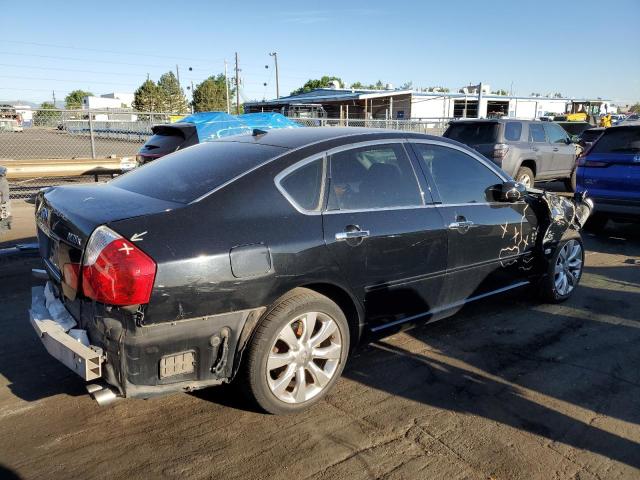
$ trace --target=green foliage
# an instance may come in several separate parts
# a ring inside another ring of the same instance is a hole
[[[637,104],[632,105],[629,109],[630,112],[635,113],[640,113],[640,103],[635,103]]]
[[[193,93],[193,103],[194,111],[198,112],[207,111],[226,111],[227,106],[226,85],[226,78],[223,73],[216,76],[211,76],[195,87]],[[235,90],[230,87],[230,94],[233,99]]]
[[[87,91],[79,90],[80,89],[70,92],[65,98],[65,105],[67,109],[78,109],[82,108],[82,101],[84,97],[93,95],[93,93]]]
[[[302,93],[306,93],[313,90],[320,88],[327,88],[332,81],[336,80],[343,86],[343,81],[339,77],[333,76],[328,76],[324,75],[319,79],[311,79],[306,82],[303,86],[291,92],[291,95],[297,95]],[[354,88],[362,88],[360,87],[351,87]]]
[[[424,92],[439,92],[446,93],[450,92],[450,89],[442,86],[432,86],[423,89]]]
[[[157,84],[163,111],[171,113],[186,113],[188,108],[187,105],[187,100],[182,89],[179,84],[177,79],[173,72],[169,71],[161,76]]]
[[[143,112],[157,112],[162,111],[164,104],[163,91],[151,80],[147,79],[134,93],[134,100],[132,105],[135,110]]]
[[[498,90],[490,92],[495,95],[506,96],[509,94],[506,90],[502,89],[500,89]]]
[[[39,106],[40,110],[36,111],[33,116],[34,124],[38,126],[43,126],[45,125],[50,126],[55,123],[59,120],[61,116],[61,112],[57,110],[54,104],[50,102],[44,102]]]
[[[411,81],[407,81],[409,82],[406,82],[400,86],[400,90],[411,90],[413,87],[413,82]]]
[[[562,93],[558,92],[557,92],[553,94],[553,97],[556,98],[563,98],[563,97]]]

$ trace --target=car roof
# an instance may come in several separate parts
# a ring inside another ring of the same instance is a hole
[[[371,140],[401,138],[413,138],[430,139],[454,144],[458,143],[442,137],[390,129],[383,129],[352,127],[302,127],[304,128],[280,129],[274,129],[265,131],[258,134],[225,137],[215,141],[224,142],[236,142],[261,144],[281,147],[290,149],[294,149],[314,144],[340,139],[344,139],[344,143],[348,143],[352,140],[357,141],[363,141],[363,138],[356,139],[352,137],[363,137],[371,136]]]

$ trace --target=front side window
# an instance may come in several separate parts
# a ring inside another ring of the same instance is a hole
[[[566,132],[560,127],[554,124],[547,123],[543,125],[546,131],[548,140],[551,143],[566,143],[567,137],[568,139]]]
[[[417,206],[423,205],[418,183],[410,161],[401,144],[395,143],[362,147],[339,152],[332,155],[330,159],[330,182],[328,210],[372,209],[394,207]]]
[[[324,182],[324,167],[325,163],[323,159],[319,158],[308,163],[298,168],[284,177],[279,183],[289,197],[299,208],[309,211],[316,211],[320,210],[324,195],[322,193]]]
[[[502,183],[502,179],[494,172],[478,160],[456,149],[433,144],[414,144],[423,167],[428,175],[432,178],[444,204],[484,203],[494,201],[492,187]]]
[[[522,122],[507,122],[505,125],[505,129],[504,134],[505,140],[512,141],[519,141],[521,136],[522,130]]]
[[[530,123],[529,126],[529,142],[545,142],[546,138],[544,130],[542,123]]]
[[[594,145],[591,150],[591,153],[613,153],[636,154],[640,153],[640,127],[616,127],[614,128],[605,130],[604,133]]]

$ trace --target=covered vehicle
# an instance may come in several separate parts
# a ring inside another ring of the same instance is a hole
[[[158,125],[152,127],[153,136],[145,143],[138,153],[137,160],[140,165],[156,159],[173,152],[199,143],[218,139],[229,136],[251,134],[254,128],[265,130],[280,128],[298,128],[298,124],[277,113],[254,113],[235,116],[222,112],[200,112],[185,117],[174,123]]]
[[[474,150],[448,139],[401,131],[335,127],[327,128],[279,129],[207,142],[176,152],[104,184],[53,187],[38,194],[35,208],[40,252],[48,277],[46,285],[32,290],[31,322],[49,352],[86,380],[107,383],[90,387],[95,396],[147,397],[173,391],[189,391],[237,379],[263,409],[275,413],[297,412],[319,401],[336,382],[353,347],[363,338],[386,335],[418,322],[439,320],[451,315],[467,303],[531,284],[549,302],[568,300],[579,283],[584,253],[579,232],[592,207],[580,194],[572,199],[523,187]]]
[[[602,227],[609,219],[627,221],[637,221],[640,217],[640,125],[622,125],[608,128],[604,130],[591,147],[578,159],[577,176],[577,191],[582,192],[587,192],[594,200],[596,207],[595,212],[590,222],[593,227]]]

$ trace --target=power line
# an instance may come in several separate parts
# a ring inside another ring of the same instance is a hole
[[[222,59],[198,59],[194,58],[152,54],[145,52],[119,51],[115,50],[98,49],[85,47],[79,47],[67,45],[61,45],[42,43],[21,41],[9,40],[0,40],[1,43],[8,43],[53,48],[57,48],[88,51],[103,53],[108,53],[120,55],[131,55],[158,58],[163,58],[176,60],[176,59],[180,60],[200,62],[219,62],[224,60]]]

